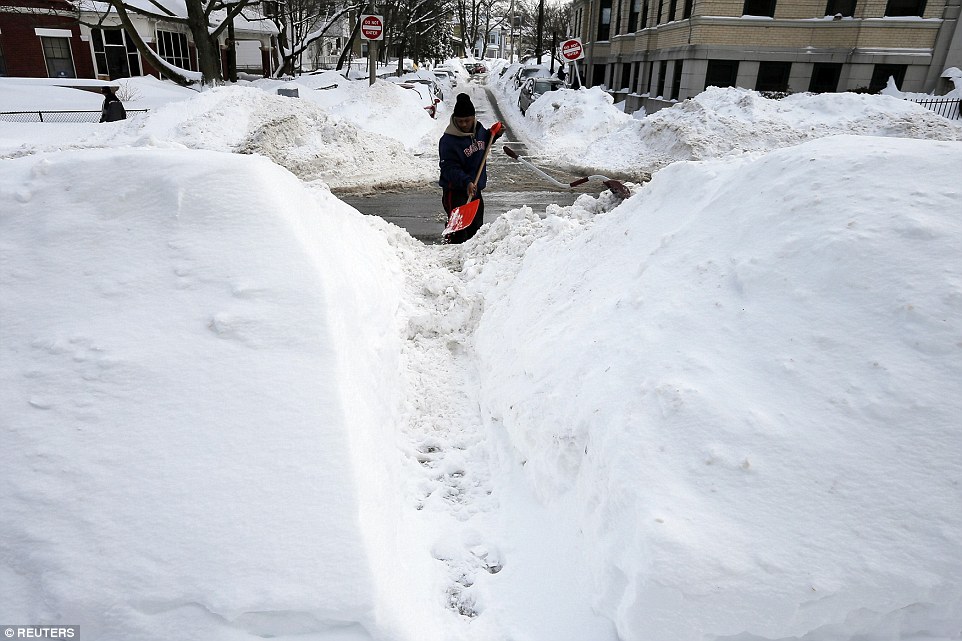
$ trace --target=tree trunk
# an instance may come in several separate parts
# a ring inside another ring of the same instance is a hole
[[[231,19],[228,26],[227,51],[227,57],[228,79],[231,83],[236,83],[238,79],[237,74],[236,47],[235,32],[233,19]]]
[[[188,25],[194,41],[197,53],[198,65],[202,78],[202,85],[214,85],[222,82],[220,51],[216,38],[211,38],[208,26],[208,21],[201,0],[187,0],[186,5],[188,16]]]

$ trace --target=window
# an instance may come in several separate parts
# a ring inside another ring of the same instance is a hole
[[[667,17],[667,22],[671,22],[675,20],[675,16],[677,5],[677,0],[669,0],[669,7]]]
[[[628,33],[634,33],[638,28],[638,19],[641,8],[641,0],[631,0],[630,10],[628,24]]]
[[[838,84],[842,67],[842,63],[814,63],[812,75],[808,91],[813,93],[836,92],[838,88]]]
[[[736,86],[739,62],[736,60],[709,60],[706,75],[705,87],[713,86],[718,87],[732,87]]]
[[[626,63],[622,64],[622,68],[621,83],[619,88],[630,88],[630,81],[631,65]]]
[[[111,80],[141,74],[139,53],[128,34],[121,28],[113,29],[92,29],[91,31],[96,69],[98,74],[108,76]]]
[[[687,19],[691,18],[692,13],[693,9],[693,0],[684,0],[683,19]]]
[[[888,0],[884,16],[899,17],[915,16],[922,17],[925,9],[925,0]]]
[[[50,37],[42,36],[41,38],[47,69],[48,77],[53,78],[76,78],[70,46],[70,39],[61,37]]]
[[[670,99],[677,100],[680,94],[680,87],[682,76],[683,66],[684,60],[676,60],[674,63],[674,69],[672,83],[670,91]]]
[[[650,96],[652,92],[652,84],[654,80],[654,61],[650,61],[648,67],[648,79],[647,92]]]
[[[595,64],[592,69],[591,86],[596,86],[605,84],[605,65]]]
[[[598,29],[597,41],[608,41],[610,38],[611,12],[611,0],[602,0],[600,11]]]
[[[667,61],[661,61],[659,64],[659,70],[656,97],[663,97],[664,93],[665,83],[665,77],[667,73]]]
[[[825,16],[830,16],[841,15],[844,17],[853,17],[856,4],[856,0],[828,0]]]
[[[615,13],[616,18],[615,25],[615,34],[617,35],[621,33],[621,13],[622,15],[621,6],[621,0],[619,0],[617,6]]]
[[[656,20],[655,24],[658,25],[662,23],[662,16],[664,4],[664,0],[659,0],[658,4],[658,8]]]
[[[649,0],[643,0],[643,3],[641,15],[641,29],[647,28],[648,24]]]
[[[743,15],[756,16],[761,16],[774,17],[776,1],[774,0],[745,0],[743,12]]]
[[[872,78],[869,87],[870,93],[877,93],[886,86],[889,78],[894,78],[896,85],[900,87],[902,86],[906,69],[906,65],[889,64],[878,64],[874,66]]]
[[[5,76],[6,72],[5,59],[3,53],[2,45],[0,45],[0,76]]]
[[[169,63],[175,66],[183,69],[192,70],[186,34],[157,30],[157,36],[158,52],[159,56]]]
[[[765,91],[778,92],[783,92],[788,90],[788,84],[791,67],[791,62],[760,62],[759,67],[755,90],[761,92]]]

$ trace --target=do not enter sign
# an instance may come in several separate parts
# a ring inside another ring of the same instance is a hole
[[[560,52],[563,59],[569,62],[573,62],[584,58],[584,52],[581,40],[577,38],[572,38],[561,43]]]
[[[360,16],[361,22],[361,34],[363,39],[372,40],[383,40],[384,35],[383,32],[383,17],[379,15],[372,15],[368,14]]]

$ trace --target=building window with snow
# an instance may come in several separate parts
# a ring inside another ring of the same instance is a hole
[[[736,86],[739,63],[737,60],[709,60],[708,63],[705,84],[706,89],[711,86],[720,87],[732,87]]]
[[[192,66],[189,54],[188,43],[186,34],[166,31],[157,30],[158,55],[173,66],[188,70],[194,70]]]
[[[791,62],[782,62],[764,61],[759,63],[759,67],[755,90],[761,92],[784,92],[788,90],[788,84],[791,67]]]
[[[926,3],[925,0],[888,0],[884,16],[890,17],[922,17],[924,13]]]
[[[611,16],[612,9],[611,6],[611,0],[602,0],[600,9],[597,41],[608,41],[610,38]]]
[[[776,2],[775,0],[745,0],[743,11],[743,15],[750,16],[774,17]]]
[[[877,93],[887,86],[889,77],[893,78],[897,87],[902,87],[907,65],[902,64],[876,64],[873,70],[873,74],[869,86],[870,93]]]
[[[633,33],[638,30],[638,19],[641,9],[641,0],[631,0],[628,24],[628,32]]]
[[[840,15],[844,17],[853,17],[857,0],[828,0],[828,1],[825,13],[826,16],[833,16]]]
[[[814,93],[837,92],[842,68],[842,63],[814,63],[813,69],[808,91]]]
[[[42,36],[41,40],[47,69],[48,77],[53,78],[72,78],[76,77],[71,51],[69,38],[63,37],[50,37]]]

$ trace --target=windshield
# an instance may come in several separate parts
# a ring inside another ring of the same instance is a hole
[[[533,92],[541,94],[555,89],[556,85],[549,80],[539,80],[534,81]]]

